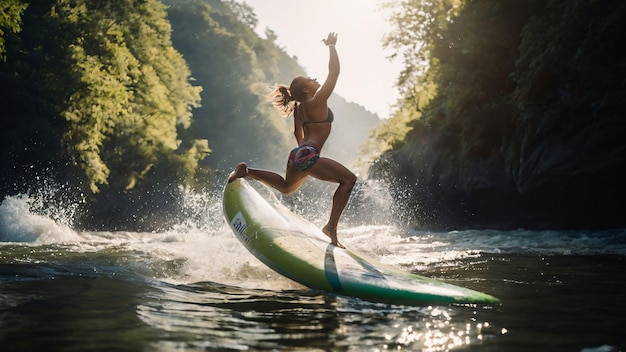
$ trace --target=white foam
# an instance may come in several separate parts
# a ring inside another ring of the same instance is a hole
[[[183,192],[184,221],[167,231],[152,233],[122,232],[79,232],[72,228],[72,206],[44,207],[40,198],[23,195],[8,197],[0,203],[0,243],[23,243],[30,246],[64,243],[73,243],[66,250],[81,252],[98,252],[133,270],[133,266],[157,279],[175,283],[189,283],[210,281],[250,288],[288,289],[300,286],[270,270],[246,250],[233,234],[223,217],[221,194],[202,194]],[[391,211],[388,195],[379,183],[360,187],[359,204],[364,205],[350,209],[351,217],[339,223],[339,239],[349,248],[375,258],[382,262],[411,270],[420,270],[426,267],[486,253],[559,254],[609,254],[626,255],[625,230],[598,232],[572,231],[515,231],[473,230],[438,232],[413,230],[394,223],[385,214]],[[316,224],[323,224],[328,214],[327,207],[312,207],[306,207],[303,216]]]
[[[49,216],[38,214],[32,210],[34,199],[24,195],[17,196],[9,196],[4,199],[0,205],[0,242],[14,242],[38,244],[46,244],[72,242],[80,241],[80,236],[67,225],[54,220]]]

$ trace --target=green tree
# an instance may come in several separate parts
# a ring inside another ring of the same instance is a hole
[[[625,30],[626,5],[617,0],[599,2],[579,0],[524,1],[520,0],[448,1],[443,0],[417,1],[400,1],[392,21],[396,27],[386,42],[404,57],[407,67],[398,80],[406,99],[400,112],[411,109],[417,112],[408,123],[407,133],[391,141],[393,148],[381,158],[380,164],[388,167],[392,175],[407,180],[414,193],[413,201],[434,212],[448,213],[447,221],[494,218],[498,214],[505,218],[526,212],[561,223],[598,226],[604,223],[624,224],[614,210],[625,193],[622,180],[626,174],[621,137],[625,129],[618,116],[623,115],[623,104],[617,102],[624,93],[623,76],[623,51],[618,34]],[[404,115],[399,113],[392,121],[404,121]],[[604,204],[591,210],[585,204]]]
[[[0,4],[0,58],[5,59],[5,53],[6,53],[4,36],[6,30],[13,33],[19,33],[21,30],[21,26],[22,22],[21,17],[23,12],[28,6],[28,4],[20,0],[3,0],[2,4]]]
[[[208,151],[206,142],[185,143],[189,150],[179,150],[181,142],[177,137],[177,128],[188,128],[191,122],[191,108],[199,106],[199,87],[191,87],[188,82],[190,73],[181,55],[173,49],[169,38],[170,28],[163,5],[157,1],[125,1],[94,3],[83,1],[60,1],[52,8],[51,15],[68,27],[75,27],[80,34],[67,48],[73,63],[74,75],[81,83],[71,94],[62,114],[69,125],[64,137],[70,147],[70,153],[78,166],[86,173],[91,190],[97,193],[99,186],[112,182],[113,189],[131,189],[157,162],[170,163],[176,154],[189,153],[201,158],[204,154],[198,152],[197,148]],[[185,170],[193,170],[198,161],[182,157],[193,164]]]
[[[201,87],[190,85],[190,72],[181,54],[173,48],[170,39],[171,30],[163,4],[156,0],[124,0],[96,2],[83,0],[59,0],[53,1],[31,1],[23,14],[23,32],[6,34],[7,61],[0,63],[0,91],[3,97],[2,122],[0,141],[3,151],[0,161],[7,172],[2,175],[2,194],[22,191],[42,176],[54,177],[61,182],[87,189],[91,215],[102,209],[106,216],[120,204],[120,198],[134,204],[149,191],[154,193],[154,205],[161,203],[156,195],[181,184],[194,182],[198,173],[198,163],[210,152],[206,139],[197,139],[187,132],[192,122],[191,109],[199,107]],[[118,211],[121,220],[131,211]]]
[[[386,45],[396,49],[398,53],[403,55],[406,67],[401,74],[398,84],[404,94],[406,106],[421,113],[413,116],[426,118],[428,123],[435,120],[459,136],[459,149],[489,152],[490,148],[499,148],[501,141],[506,135],[510,121],[501,112],[511,109],[511,101],[507,96],[516,86],[510,75],[514,71],[515,55],[519,42],[519,32],[529,16],[537,10],[538,2],[518,1],[496,2],[489,1],[471,2],[457,0],[407,1],[401,2],[391,18],[395,30],[386,37]],[[477,142],[488,144],[478,148]]]

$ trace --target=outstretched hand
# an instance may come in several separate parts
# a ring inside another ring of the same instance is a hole
[[[330,32],[327,37],[328,38],[321,40],[323,41],[325,45],[329,46],[331,45],[335,45],[337,41],[337,34],[334,32]]]

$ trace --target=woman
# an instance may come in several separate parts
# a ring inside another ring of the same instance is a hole
[[[343,165],[334,160],[320,156],[320,152],[330,133],[334,115],[328,107],[327,102],[335,87],[340,70],[338,55],[335,46],[337,39],[337,35],[331,32],[323,42],[328,46],[330,54],[328,75],[323,85],[319,84],[316,79],[301,77],[294,78],[289,87],[279,84],[269,98],[273,105],[286,116],[293,112],[294,120],[294,133],[298,146],[291,151],[288,160],[285,177],[270,171],[250,168],[244,163],[240,163],[230,176],[228,182],[241,177],[250,177],[258,180],[286,194],[292,194],[300,188],[308,176],[339,184],[333,198],[332,209],[328,222],[322,229],[325,234],[330,237],[332,244],[344,248],[337,240],[337,226],[341,215],[347,203],[356,181],[356,176]]]

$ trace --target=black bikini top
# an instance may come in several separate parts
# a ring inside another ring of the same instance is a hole
[[[334,115],[331,109],[329,107],[328,110],[328,115],[326,120],[320,121],[307,121],[302,123],[302,127],[303,126],[307,124],[327,123],[332,123],[334,120]]]

